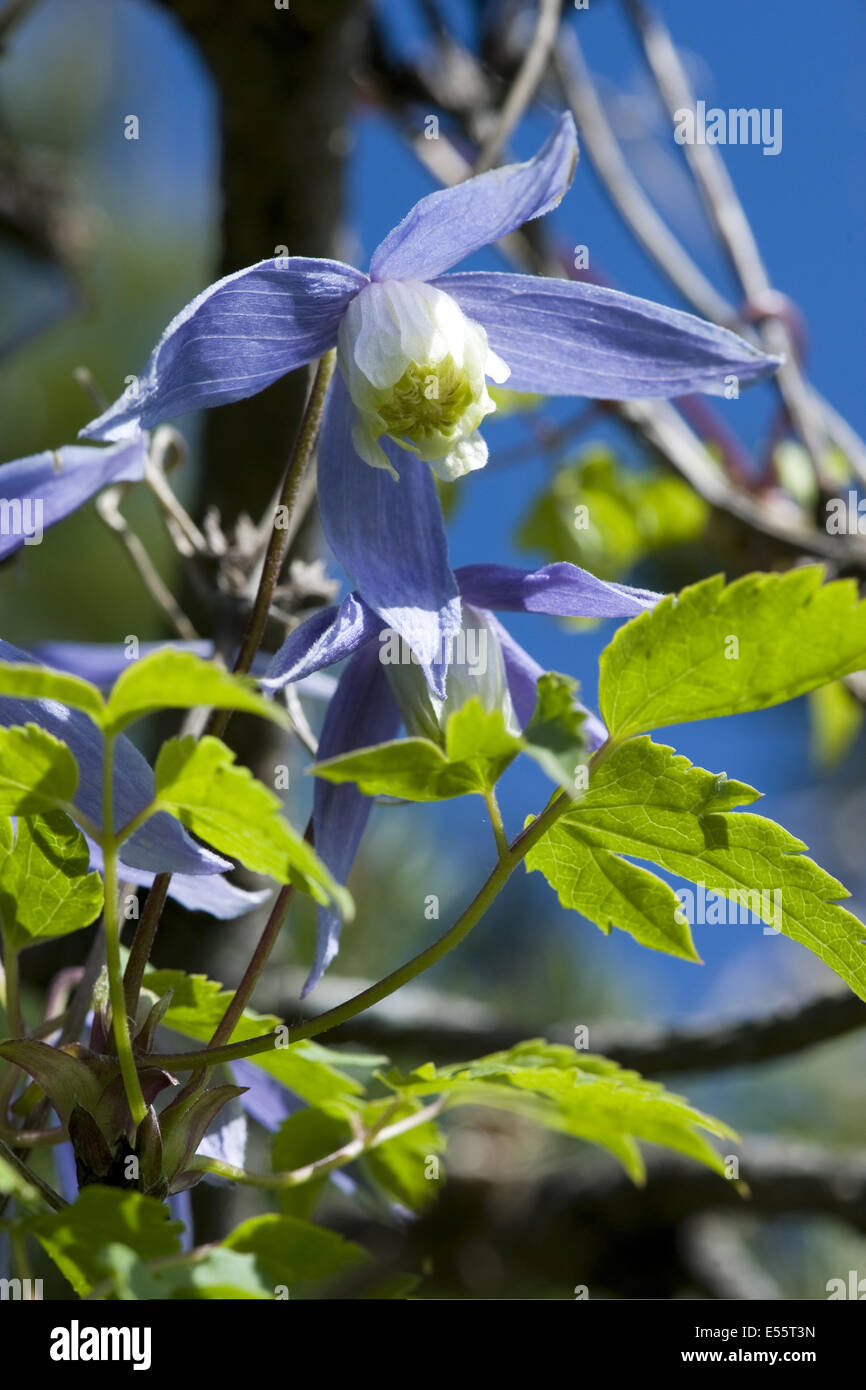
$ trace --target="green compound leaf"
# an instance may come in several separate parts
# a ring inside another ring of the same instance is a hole
[[[106,730],[116,733],[132,722],[160,709],[208,706],[256,714],[286,727],[290,727],[288,716],[280,706],[259,694],[255,682],[249,677],[232,675],[217,665],[193,654],[168,648],[153,653],[130,664],[115,683],[103,716]]]
[[[0,728],[0,815],[25,815],[52,810],[70,803],[78,787],[78,768],[75,758],[67,746],[35,724]]]
[[[144,1261],[179,1253],[182,1223],[170,1220],[166,1207],[155,1199],[136,1192],[100,1186],[87,1186],[81,1190],[74,1203],[57,1213],[41,1215],[28,1221],[27,1225],[80,1297],[84,1297],[105,1278],[108,1272],[103,1256],[105,1248],[111,1245],[123,1246]]]
[[[210,736],[197,741],[191,737],[167,740],[160,751],[155,768],[156,799],[153,807],[174,814],[183,824],[217,850],[235,858],[251,870],[268,875],[282,883],[291,882],[323,904],[335,903],[347,921],[353,914],[352,900],[347,890],[337,883],[310,845],[282,816],[278,795],[254,778],[248,769],[235,765],[233,753],[219,740]]]
[[[101,723],[105,708],[103,698],[97,688],[81,678],[27,663],[14,663],[0,662],[0,695],[21,698],[52,699],[87,713],[97,724]]]
[[[472,1062],[437,1068],[430,1062],[405,1076],[394,1070],[381,1077],[390,1088],[405,1099],[445,1094],[449,1104],[478,1105],[508,1110],[561,1133],[597,1144],[614,1154],[636,1183],[643,1180],[644,1167],[637,1141],[655,1142],[690,1156],[721,1173],[725,1163],[707,1139],[704,1132],[723,1138],[737,1138],[732,1130],[658,1084],[621,1069],[609,1060],[536,1039]]]
[[[573,794],[577,770],[585,756],[581,728],[585,715],[575,704],[576,683],[569,678],[551,672],[539,678],[536,710],[523,736],[509,732],[501,710],[486,711],[476,697],[448,717],[443,747],[426,738],[397,739],[314,764],[312,773],[334,783],[354,782],[366,795],[390,795],[413,801],[437,801],[471,793],[483,794],[491,790],[515,757],[523,751],[535,760],[556,784]]]
[[[270,1032],[275,1034],[274,1050],[248,1058],[249,1062],[260,1067],[312,1105],[360,1094],[363,1089],[355,1080],[338,1070],[340,1055],[312,1041],[303,1041],[287,1046],[278,1046],[285,1036],[287,1028],[278,1017],[246,1009],[232,1033],[232,1041],[240,1041]],[[162,1025],[199,1042],[208,1042],[233,996],[233,991],[224,990],[222,985],[202,975],[189,975],[179,970],[160,970],[148,969],[144,976],[143,987],[160,998],[171,992],[171,1002],[162,1020]]]
[[[823,570],[811,565],[785,574],[750,574],[727,586],[719,575],[688,588],[621,627],[601,656],[599,696],[602,715],[613,737],[618,740],[667,725],[765,708],[785,701],[866,666],[866,601],[860,602],[854,580],[839,580],[822,586]]]
[[[540,871],[557,892],[563,905],[580,911],[606,931],[613,925],[629,931],[644,944],[666,951],[664,930],[675,943],[692,945],[682,901],[662,880],[618,857],[624,855],[651,862],[734,904],[727,914],[731,925],[746,924],[753,912],[770,928],[809,948],[861,997],[866,999],[866,928],[836,901],[849,895],[843,886],[804,855],[806,845],[770,819],[733,809],[754,802],[760,795],[752,787],[694,766],[670,748],[640,737],[616,749],[594,772],[586,798],[570,807],[527,856],[527,868]],[[612,883],[626,871],[629,876],[629,895],[598,893],[601,873]],[[641,927],[651,905],[658,932],[656,936]]]
[[[64,812],[51,811],[42,816],[18,817],[14,848],[0,856],[0,923],[4,937],[16,950],[50,937],[58,937],[88,926],[102,910],[103,890],[100,874],[89,871],[89,851],[83,835]]]

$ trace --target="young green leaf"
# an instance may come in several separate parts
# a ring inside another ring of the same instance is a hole
[[[649,861],[734,903],[734,921],[745,924],[753,912],[770,928],[807,947],[842,978],[861,998],[866,998],[866,928],[835,900],[848,896],[846,888],[804,855],[806,845],[769,819],[733,808],[753,803],[760,794],[747,785],[697,767],[670,748],[640,737],[619,747],[594,771],[587,796],[569,808],[527,856],[527,868],[540,870],[557,891],[564,906],[575,908],[607,928],[607,904],[602,913],[592,911],[593,881],[587,862],[603,862],[608,873],[627,864],[620,855]],[[635,873],[643,873],[647,895],[653,884],[672,928],[675,921],[687,933],[683,902],[656,876],[627,865]],[[612,923],[633,930],[627,920]],[[635,932],[645,945],[656,943]],[[646,900],[635,894],[636,907]]]
[[[150,654],[130,664],[117,680],[110,695],[104,717],[106,730],[116,733],[132,722],[160,709],[208,706],[256,714],[286,727],[291,727],[286,711],[277,704],[259,694],[254,681],[249,677],[232,675],[214,663],[187,652],[166,648]]]
[[[88,926],[101,911],[103,898],[102,880],[97,872],[89,872],[89,851],[83,835],[62,811],[50,811],[41,816],[19,817],[14,848],[0,859],[0,919],[4,936],[16,950],[50,937],[58,937]]]
[[[0,815],[25,815],[53,810],[71,803],[78,785],[78,767],[74,756],[65,744],[33,723],[20,727],[0,728]]]
[[[663,726],[765,708],[793,698],[830,681],[866,667],[866,601],[860,601],[854,580],[839,580],[822,586],[823,570],[811,565],[782,574],[750,574],[725,587],[723,576],[715,576],[661,601],[657,606],[622,626],[602,654],[599,693],[601,713],[612,735],[618,740]]]
[[[367,795],[391,795],[414,801],[437,801],[471,793],[481,794],[493,787],[505,768],[521,749],[520,739],[508,732],[501,710],[486,711],[476,697],[448,718],[444,748],[426,738],[398,739],[320,762],[310,769],[314,774],[334,783],[354,782]]]
[[[576,704],[577,682],[569,677],[551,672],[539,677],[535,710],[522,736],[523,750],[538,763],[549,778],[572,796],[580,785],[580,775],[585,769],[586,750],[583,729],[586,713]]]
[[[51,699],[85,712],[99,725],[104,712],[104,702],[99,690],[84,679],[28,663],[10,663],[0,661],[0,696],[27,699]]]
[[[294,830],[281,813],[281,802],[275,793],[254,778],[249,770],[234,763],[234,754],[219,740],[210,736],[197,741],[192,736],[168,740],[160,750],[155,767],[156,796],[153,808],[168,811],[215,849],[233,857],[255,872],[266,874],[283,883],[291,882],[323,904],[334,903],[347,920],[353,914],[352,900],[347,890],[336,882],[308,842]]]
[[[539,679],[536,709],[523,735],[511,733],[500,710],[487,711],[475,697],[448,717],[443,747],[427,738],[398,739],[319,762],[310,769],[314,774],[334,783],[354,782],[366,795],[390,795],[417,802],[437,801],[471,793],[483,794],[492,789],[514,758],[523,751],[535,760],[555,783],[573,795],[576,775],[585,754],[581,730],[585,716],[575,703],[576,682],[567,677],[550,672]]]

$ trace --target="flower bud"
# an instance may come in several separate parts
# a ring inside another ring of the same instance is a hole
[[[460,709],[472,698],[478,698],[486,711],[501,710],[508,730],[516,734],[520,732],[510,696],[501,648],[497,634],[487,615],[463,603],[460,631],[448,641],[446,696],[443,701],[431,693],[416,655],[396,632],[386,628],[380,635],[380,656],[409,735],[427,738],[442,745],[449,716]]]

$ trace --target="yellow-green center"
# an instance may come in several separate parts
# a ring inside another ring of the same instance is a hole
[[[451,436],[474,399],[472,385],[467,373],[456,366],[452,356],[448,355],[436,364],[420,364],[413,361],[391,389],[388,399],[377,408],[388,434],[395,437],[406,437],[416,443],[432,435]]]

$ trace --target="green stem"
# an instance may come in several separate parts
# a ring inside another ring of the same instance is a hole
[[[26,1166],[11,1147],[0,1138],[0,1155],[6,1163],[10,1165],[27,1184],[37,1189],[49,1205],[57,1212],[63,1209],[69,1204],[46,1181]]]
[[[393,993],[443,958],[460,943],[483,916],[525,856],[576,799],[562,792],[516,838],[499,861],[473,900],[449,930],[430,946],[383,979],[341,1004],[314,1018],[290,1028],[288,1040],[291,1044],[317,1036],[347,1022]],[[154,1054],[142,1058],[143,1062],[176,1070],[196,1068],[204,1064],[214,1066],[269,1052],[275,1045],[275,1033],[265,1035],[217,1048],[176,1053]],[[591,772],[606,759],[616,745],[609,739],[593,756],[590,762]]]
[[[498,853],[500,860],[508,854],[510,848],[501,812],[496,794],[495,788],[491,787],[483,794],[494,833]]]
[[[120,925],[118,908],[117,843],[113,828],[113,771],[114,737],[106,733],[104,737],[103,797],[103,828],[101,840],[104,864],[106,960],[108,975],[114,1040],[128,1104],[136,1129],[145,1117],[147,1110],[142,1093],[132,1046],[127,1015],[120,947]]]

